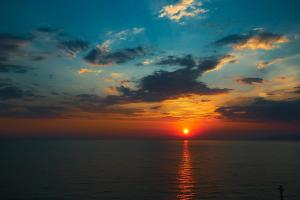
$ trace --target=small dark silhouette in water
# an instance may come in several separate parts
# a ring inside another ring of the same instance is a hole
[[[284,190],[282,185],[280,185],[278,189],[280,192],[280,200],[283,200],[283,192]]]

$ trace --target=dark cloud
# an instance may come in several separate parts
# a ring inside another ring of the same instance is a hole
[[[100,97],[94,94],[79,94],[73,97],[75,101],[71,104],[75,107],[74,108],[79,110],[83,110],[86,112],[88,112],[100,115],[105,114],[103,115],[110,114],[122,114],[129,115],[133,116],[138,114],[139,113],[143,112],[143,109],[133,108],[124,108],[118,107],[114,105],[111,105],[104,103],[103,98]]]
[[[11,54],[15,54],[21,47],[23,47],[31,41],[31,38],[27,37],[25,37],[17,36],[5,33],[0,33],[0,63],[4,63],[8,61],[11,55]]]
[[[169,56],[165,58],[164,58],[155,64],[160,65],[169,65],[173,66],[175,65],[187,67],[192,67],[196,66],[197,60],[191,55],[185,55],[181,57],[173,56]]]
[[[20,99],[28,97],[34,97],[35,95],[30,91],[25,91],[15,86],[3,86],[5,87],[0,87],[0,100],[15,99]]]
[[[1,103],[0,101],[0,117],[4,117],[23,118],[52,118],[65,117],[62,115],[66,109],[65,107],[59,106],[30,106],[18,105],[6,103]]]
[[[132,89],[124,86],[116,87],[117,91],[122,95],[118,96],[114,95],[109,95],[104,101],[109,104],[127,102],[156,102],[168,99],[172,99],[180,97],[194,94],[199,95],[214,95],[228,93],[231,89],[223,88],[210,88],[204,83],[197,80],[203,72],[216,68],[220,63],[223,57],[219,58],[215,58],[210,60],[204,60],[195,66],[188,64],[185,68],[176,70],[171,72],[167,71],[157,71],[153,74],[144,77],[139,81],[137,90]],[[173,62],[174,59],[172,57],[172,61],[168,62],[169,63]],[[167,63],[165,59],[164,63]]]
[[[33,44],[37,37],[31,34],[27,34],[26,36],[18,36],[10,34],[4,33],[0,33],[0,64],[10,64],[15,62],[16,58],[21,59],[28,59],[34,61],[39,61],[45,59],[48,55],[48,53],[43,53],[39,51],[38,52],[34,51],[31,51],[25,48],[23,48],[27,45]],[[44,42],[46,41],[41,41]]]
[[[256,77],[244,77],[246,78],[242,78],[235,80],[239,83],[244,84],[251,85],[259,83],[263,83],[264,81],[264,79]]]
[[[143,109],[131,108],[124,108],[113,105],[105,105],[97,95],[91,94],[80,94],[75,96],[69,95],[66,96],[66,100],[62,101],[56,105],[39,105],[35,105],[36,103],[29,102],[25,105],[24,102],[12,101],[0,101],[0,117],[17,118],[72,118],[81,117],[82,112],[88,112],[97,116],[110,117],[114,117],[113,113],[114,114],[121,114],[131,116],[135,116],[144,111]],[[24,91],[17,89],[14,94],[10,90],[10,95],[9,98],[6,90],[6,99],[4,99],[0,95],[0,100],[12,100],[24,98]],[[0,90],[0,94],[2,94],[1,88]],[[84,116],[85,118],[88,116]]]
[[[227,36],[221,39],[216,41],[215,44],[219,45],[223,45],[234,44],[246,41],[252,36],[249,34],[233,34],[228,36]]]
[[[0,79],[0,117],[11,117],[16,118],[14,117],[27,118],[52,118],[62,116],[62,114],[66,109],[64,105],[58,106],[49,106],[47,105],[37,106],[35,100],[39,100],[39,98],[45,97],[37,94],[39,93],[31,89],[23,89],[14,84],[11,79]],[[43,101],[45,104],[47,102]]]
[[[300,94],[300,86],[298,86],[294,88],[296,90],[294,91],[292,92],[295,93]]]
[[[58,44],[57,46],[60,50],[61,49],[66,52],[69,56],[74,57],[80,52],[84,51],[85,50],[89,47],[89,43],[87,41],[81,40],[66,40],[68,41],[63,41]]]
[[[169,56],[165,58],[163,58],[158,62],[155,64],[160,65],[181,66],[188,68],[196,68],[200,74],[204,73],[205,72],[221,68],[224,64],[235,62],[235,56],[231,55],[227,54],[229,55],[214,56],[205,58],[196,58],[191,55],[177,56]]]
[[[17,64],[13,62],[15,62],[16,58],[20,60],[40,61],[50,57],[51,56],[62,56],[57,54],[57,50],[59,49],[63,51],[68,55],[72,57],[76,56],[76,54],[82,51],[87,49],[89,47],[89,43],[83,40],[73,39],[65,33],[62,29],[46,27],[41,27],[32,31],[24,36],[18,36],[6,33],[0,33],[0,64]],[[24,48],[27,44],[30,48],[30,45],[37,47],[35,51],[29,48]]]
[[[300,117],[300,100],[277,101],[267,100],[263,98],[255,98],[254,101],[245,105],[236,105],[218,108],[217,110],[223,117],[231,120],[258,121],[262,122],[265,121],[273,121],[290,122],[294,122],[299,121]]]
[[[35,94],[33,90],[31,89],[23,89],[14,84],[11,79],[0,79],[0,100],[31,100],[38,97],[42,97],[42,96]]]
[[[85,57],[85,61],[89,64],[91,65],[102,66],[107,66],[115,64],[119,64],[124,63],[147,54],[147,50],[143,47],[139,46],[140,47],[123,49],[113,52],[108,52],[105,50],[97,47],[89,52]]]
[[[79,94],[75,96],[77,102],[86,103],[98,103],[98,105],[101,101],[100,98],[96,95],[92,94]]]
[[[12,86],[8,86],[6,87],[0,88],[0,98],[1,100],[12,99],[18,99],[23,97],[24,95],[23,91],[16,87]]]
[[[52,55],[52,51],[56,51],[58,49],[53,49],[50,41],[53,40],[46,39],[42,37],[40,38],[41,34],[47,33],[47,37],[54,39],[53,41],[58,42],[54,35],[48,35],[46,28],[45,30],[41,29],[40,31],[38,28],[37,32],[29,33],[24,36],[18,36],[10,34],[4,33],[0,33],[0,64],[15,64],[16,60],[20,60],[22,61],[26,60],[33,61],[39,61],[43,60]],[[42,46],[42,50],[38,48],[37,50],[31,50],[25,47],[30,47],[36,45],[36,43],[38,47]]]
[[[48,57],[45,55],[35,55],[31,57],[31,60],[34,61],[40,61],[45,59]]]
[[[40,27],[36,29],[36,31],[41,32],[50,33],[54,33],[60,30],[61,29],[49,27],[44,26],[46,27]]]
[[[238,50],[243,50],[247,49],[252,50],[262,49],[267,50],[273,49],[277,47],[277,44],[284,43],[288,42],[288,38],[286,36],[279,34],[266,32],[263,30],[258,29],[260,30],[253,30],[246,34],[235,34],[227,36],[215,42],[216,45],[223,46],[229,45]]]
[[[17,65],[11,65],[1,64],[0,62],[0,73],[15,73],[22,74],[26,73],[31,70],[33,70],[33,68],[25,66]]]
[[[152,110],[158,110],[162,107],[160,106],[153,106],[149,108]]]

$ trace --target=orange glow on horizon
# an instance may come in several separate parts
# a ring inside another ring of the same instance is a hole
[[[110,137],[114,138],[137,137],[154,138],[165,137],[186,139],[209,135],[218,137],[218,133],[223,136],[232,134],[235,135],[246,133],[255,132],[258,130],[264,133],[268,133],[271,131],[282,131],[289,130],[295,132],[299,132],[299,126],[296,124],[275,123],[271,126],[265,123],[243,122],[225,122],[220,120],[182,121],[170,120],[166,119],[160,120],[120,120],[115,119],[111,120],[91,119],[80,119],[76,118],[64,119],[24,119],[0,118],[0,136],[29,136],[31,137],[36,136],[41,137],[45,136],[74,137],[104,137],[102,138]],[[182,131],[186,128],[190,131],[187,135]],[[253,134],[255,138],[257,134]]]

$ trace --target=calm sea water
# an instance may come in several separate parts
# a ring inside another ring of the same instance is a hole
[[[34,141],[0,141],[0,148],[0,199],[29,200],[108,200],[113,199],[136,200],[194,200],[279,200],[278,184],[282,184],[285,189],[284,194],[286,200],[300,200],[300,142],[268,141],[142,141],[110,141],[106,140],[88,141],[69,140],[53,141]]]

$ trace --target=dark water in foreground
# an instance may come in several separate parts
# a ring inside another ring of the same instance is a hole
[[[173,200],[177,199],[186,200],[198,199],[203,200],[209,199],[214,200],[279,200],[278,184],[282,184],[285,188],[285,200],[300,200],[300,142],[268,141],[182,141],[107,141],[103,140],[93,141],[62,141],[1,141],[0,152],[0,199],[31,200],[84,200],[99,199],[108,200],[113,199],[136,200]]]

